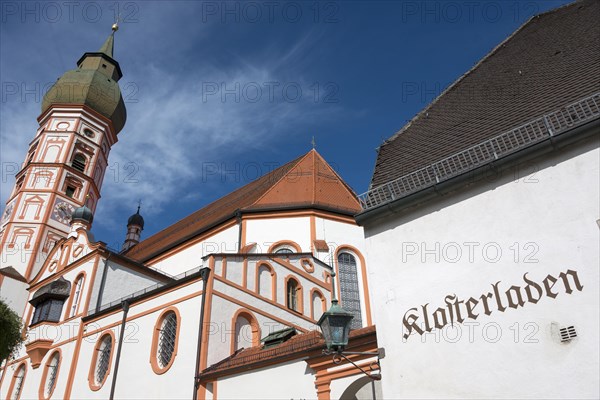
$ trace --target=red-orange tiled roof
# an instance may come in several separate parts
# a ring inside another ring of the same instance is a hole
[[[277,360],[285,360],[308,356],[320,356],[322,351],[325,347],[325,342],[322,335],[319,331],[314,330],[312,331],[294,336],[282,344],[269,348],[265,348],[261,345],[238,351],[232,355],[217,363],[209,367],[202,372],[202,377],[207,378],[211,375],[222,374],[228,371],[232,372],[256,368],[258,364],[268,363]],[[366,336],[373,335],[375,341],[376,326],[372,326],[350,331],[349,338],[349,348],[351,348],[353,340]]]
[[[129,250],[126,255],[141,262],[146,261],[169,249],[235,217],[236,211],[252,211],[300,208],[323,208],[351,215],[360,211],[359,203],[354,192],[329,165],[315,149],[221,198],[141,242]]]

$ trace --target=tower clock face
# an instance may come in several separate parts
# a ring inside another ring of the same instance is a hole
[[[52,215],[52,219],[64,224],[70,224],[71,216],[75,208],[72,204],[65,202],[61,201],[57,201],[53,209]]]

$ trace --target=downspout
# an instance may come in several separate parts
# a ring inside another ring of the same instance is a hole
[[[127,300],[123,300],[121,304],[122,305],[123,313],[120,335],[119,340],[116,357],[114,373],[113,375],[110,394],[109,399],[112,400],[114,399],[114,394],[116,386],[116,383],[118,372],[122,347],[127,316],[129,308],[129,304]]]
[[[235,214],[236,220],[238,224],[238,252],[241,251],[242,247],[243,247],[242,240],[242,228],[243,230],[242,221],[242,216],[241,209],[240,211],[239,209],[235,211]]]
[[[200,384],[200,376],[199,372],[200,364],[200,354],[204,320],[204,314],[206,298],[206,286],[210,273],[210,268],[202,268],[200,272],[203,283],[203,291],[201,303],[200,317],[198,333],[197,347],[197,351],[196,364],[194,372],[194,381],[193,400],[197,400],[197,396],[198,388]]]
[[[95,312],[99,311],[102,304],[101,303],[106,283],[108,267],[108,263],[111,255],[111,253],[109,252],[104,264],[103,272],[102,276],[101,283],[97,297]]]

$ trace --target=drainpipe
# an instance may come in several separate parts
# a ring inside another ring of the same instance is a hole
[[[102,298],[106,283],[108,266],[109,259],[111,255],[111,253],[109,252],[104,264],[103,273],[99,290],[97,297],[96,307],[95,312],[97,312],[100,310]]]
[[[120,335],[119,340],[116,357],[114,373],[113,375],[111,388],[109,400],[114,400],[114,394],[116,386],[116,383],[118,372],[122,347],[127,316],[129,308],[129,304],[127,300],[123,300],[121,304],[122,305],[123,313]]]
[[[199,378],[200,378],[199,372],[200,364],[200,357],[201,343],[203,331],[204,317],[205,311],[204,313],[206,298],[206,286],[210,273],[210,268],[202,268],[200,272],[203,283],[203,291],[201,303],[200,317],[198,333],[197,347],[197,351],[196,364],[194,372],[194,381],[193,400],[197,400],[197,392],[200,382]]]
[[[242,216],[241,209],[240,211],[239,209],[235,211],[235,215],[238,225],[238,252],[240,251],[243,245],[242,244]]]

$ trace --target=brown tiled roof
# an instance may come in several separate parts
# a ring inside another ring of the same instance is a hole
[[[129,250],[126,255],[131,258],[141,261],[146,261],[177,245],[235,217],[236,211],[259,211],[263,210],[320,207],[351,215],[359,211],[360,207],[355,193],[335,172],[315,149],[221,198],[141,242]]]
[[[600,32],[600,0],[582,0],[532,18],[452,85],[410,122],[380,147],[371,184],[372,189],[483,141],[550,111],[600,91],[600,58],[599,54]]]
[[[222,374],[226,371],[236,372],[260,367],[260,364],[266,364],[273,361],[278,360],[284,361],[301,357],[312,356],[320,356],[322,351],[325,347],[325,342],[322,335],[319,331],[314,330],[306,333],[295,335],[280,345],[266,348],[262,345],[256,346],[246,349],[241,349],[230,356],[205,369],[202,373],[203,378],[207,378],[211,375],[218,374]],[[348,349],[352,350],[353,341],[366,336],[373,335],[375,340],[376,326],[372,326],[350,331]]]

